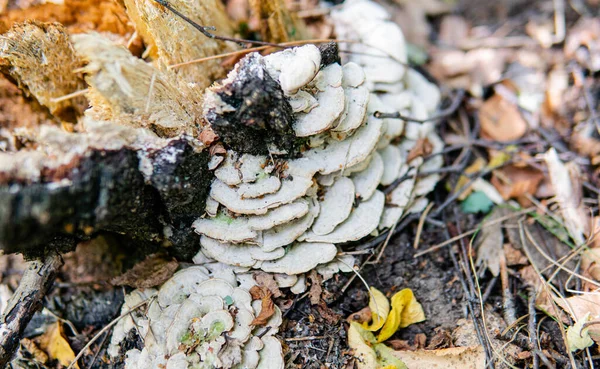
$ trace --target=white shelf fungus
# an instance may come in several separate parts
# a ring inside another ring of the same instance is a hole
[[[118,356],[121,343],[130,331],[134,330],[141,337],[143,344],[142,349],[133,349],[126,352],[125,369],[165,368],[171,369],[214,368],[230,369],[237,368],[264,368],[283,369],[282,349],[279,340],[273,337],[282,321],[281,312],[275,306],[275,312],[268,320],[265,326],[255,327],[252,323],[261,310],[260,300],[254,301],[248,291],[237,286],[237,282],[214,277],[208,269],[201,266],[192,266],[178,272],[157,291],[153,289],[136,290],[126,296],[122,311],[126,312],[146,299],[149,303],[146,310],[136,310],[118,322],[113,333],[109,350],[111,356]],[[222,263],[217,267],[213,264],[205,264],[215,270],[229,269],[233,277],[234,270]]]
[[[440,90],[416,71],[406,68],[406,45],[401,31],[382,7],[369,0],[349,0],[331,12],[338,38],[360,41],[347,45],[354,53],[345,53],[341,63],[326,61],[314,44],[291,48],[265,56],[253,53],[239,62],[247,70],[260,69],[278,84],[291,112],[290,124],[300,149],[295,155],[285,157],[278,151],[271,151],[269,155],[253,155],[229,149],[225,161],[216,169],[206,216],[197,220],[193,227],[201,236],[201,259],[208,258],[222,263],[284,275],[299,276],[293,280],[278,279],[280,285],[298,292],[303,290],[304,273],[316,268],[326,279],[340,271],[348,271],[354,259],[337,255],[344,243],[360,240],[394,225],[406,214],[423,210],[429,204],[426,196],[437,184],[439,175],[418,176],[424,172],[434,172],[442,166],[443,141],[435,134],[433,123],[406,122],[400,119],[381,119],[374,117],[375,112],[391,113],[396,112],[424,120],[434,114],[440,103]],[[239,91],[235,86],[248,82],[249,75],[237,67],[215,88],[219,91]],[[207,96],[204,110],[215,112],[218,121],[218,108]],[[248,284],[253,282],[239,273],[236,277]],[[382,189],[394,185],[385,196]]]

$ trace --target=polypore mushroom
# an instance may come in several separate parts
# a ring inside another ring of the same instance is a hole
[[[224,280],[207,275],[204,267],[194,266],[178,272],[158,290],[158,301],[147,295],[154,290],[141,292],[136,290],[126,297],[125,311],[133,304],[148,300],[148,308],[146,313],[139,311],[118,323],[112,338],[109,352],[113,357],[118,354],[120,345],[128,331],[137,327],[142,343],[141,350],[133,349],[126,353],[125,368],[181,368],[208,367],[225,369],[242,368],[270,367],[270,361],[278,362],[283,361],[280,342],[270,335],[258,336],[258,330],[252,324],[256,315],[251,296],[247,291]],[[275,334],[281,321],[280,312],[269,319],[268,325]],[[164,296],[177,296],[177,298],[164,298]],[[268,350],[261,356],[264,349]]]

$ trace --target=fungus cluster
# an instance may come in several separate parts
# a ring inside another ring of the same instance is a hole
[[[281,344],[273,335],[277,333],[282,320],[281,310],[274,306],[275,312],[264,326],[254,327],[254,319],[261,313],[261,300],[253,300],[247,290],[237,287],[235,281],[215,277],[207,267],[195,265],[177,272],[157,290],[153,289],[136,290],[126,296],[121,312],[125,313],[146,300],[148,307],[144,310],[135,310],[119,322],[112,335],[109,354],[114,357],[119,356],[122,343],[132,330],[143,340],[143,348],[128,350],[125,354],[125,369],[165,368],[170,369],[207,368],[281,369],[284,367]],[[221,265],[221,274],[227,274]]]
[[[259,142],[246,141],[242,146],[230,141],[226,155],[215,160],[215,177],[207,200],[206,215],[194,221],[193,228],[199,233],[202,256],[230,265],[289,275],[299,275],[317,267],[327,275],[344,263],[335,260],[342,244],[357,241],[391,227],[407,213],[423,211],[429,201],[425,197],[438,182],[438,174],[423,175],[441,168],[443,143],[434,131],[433,123],[406,122],[400,119],[381,119],[374,116],[375,112],[398,112],[419,119],[427,119],[437,108],[440,98],[439,89],[414,70],[407,69],[403,62],[406,58],[403,36],[398,27],[389,20],[386,12],[370,1],[349,1],[335,13],[336,30],[344,38],[360,40],[358,54],[350,53],[344,65],[334,60],[324,63],[320,49],[313,45],[300,46],[265,56],[252,54],[243,59],[225,79],[206,91],[204,113],[216,132],[224,126],[261,129]],[[264,110],[252,102],[259,101],[278,101],[277,108]],[[244,148],[255,144],[264,146],[268,152],[261,154]],[[262,83],[270,87],[260,92],[243,87]],[[390,32],[377,43],[368,37],[373,33]],[[381,43],[393,42],[392,55],[388,55]],[[251,109],[255,115],[253,120],[245,113]],[[273,127],[269,128],[269,116],[274,119]],[[256,95],[273,93],[273,98]],[[280,137],[272,142],[266,137]]]

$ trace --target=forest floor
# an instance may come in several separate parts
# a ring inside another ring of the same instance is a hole
[[[424,213],[400,221],[389,238],[386,234],[373,241],[350,245],[345,249],[357,257],[357,273],[341,274],[322,284],[316,274],[309,278],[313,287],[303,296],[283,295],[276,300],[286,319],[281,330],[287,368],[356,368],[347,340],[348,321],[357,319],[370,300],[365,283],[389,296],[402,288],[410,288],[423,308],[427,320],[402,329],[386,342],[394,350],[415,352],[415,368],[421,368],[417,361],[437,356],[447,369],[487,367],[447,349],[459,346],[473,348],[475,357],[485,357],[490,368],[590,368],[600,365],[598,346],[582,346],[567,337],[567,328],[587,323],[578,333],[582,341],[588,333],[594,341],[600,337],[600,328],[593,328],[600,315],[600,241],[597,237],[600,187],[600,117],[597,110],[600,99],[600,4],[597,0],[501,0],[497,1],[381,0],[407,35],[411,65],[437,83],[446,97],[443,113],[436,122],[437,130],[446,143],[441,181],[430,196],[431,204]],[[119,313],[125,289],[108,283],[137,261],[124,256],[108,235],[79,245],[76,251],[67,254],[58,279],[44,303],[45,309],[35,315],[21,342],[21,362],[33,368],[60,368],[59,360],[39,350],[45,339],[67,345],[75,354]],[[8,300],[27,264],[17,255],[0,256],[0,306]],[[116,368],[122,365],[109,362],[105,354],[109,334],[102,334],[80,360],[80,368]],[[313,1],[301,0],[295,4],[317,37],[328,37],[329,27]]]

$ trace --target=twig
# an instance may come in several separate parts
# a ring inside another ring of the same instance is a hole
[[[433,202],[430,202],[426,208],[423,212],[422,215],[419,220],[416,233],[414,242],[413,247],[415,250],[418,248],[422,231],[425,221],[426,218],[433,205]]]
[[[147,299],[141,302],[134,306],[129,310],[125,312],[116,318],[98,332],[80,351],[74,359],[66,369],[71,369],[96,340],[115,325],[123,318],[127,316],[142,306],[150,303],[156,296],[155,294]]]
[[[325,339],[328,337],[324,336],[308,336],[304,337],[298,337],[286,338],[284,339],[287,343],[288,342],[306,341],[317,340]]]
[[[445,118],[455,113],[459,107],[465,95],[465,90],[462,89],[457,91],[456,95],[455,95],[451,104],[448,108],[442,110],[437,114],[431,117],[424,119],[419,119],[406,116],[399,113],[401,112],[389,113],[384,113],[377,111],[372,115],[376,118],[384,119],[388,118],[399,119],[406,121],[422,123],[439,120],[440,119]]]
[[[516,309],[513,297],[510,289],[507,269],[506,260],[503,253],[500,257],[500,271],[502,291],[503,303],[503,315],[505,322],[510,326],[517,320],[516,315]]]
[[[518,212],[507,215],[499,218],[492,221],[481,224],[479,227],[463,233],[434,246],[415,254],[413,258],[416,258],[431,252],[438,250],[459,240],[462,238],[476,233],[483,228],[493,225],[535,210],[534,208],[528,208]]]
[[[259,47],[255,47],[211,56],[197,59],[189,61],[176,64],[169,65],[168,68],[170,69],[193,64],[212,60],[225,58],[238,55],[265,50],[271,46],[261,46]],[[308,44],[324,43],[331,42],[343,42],[335,39],[311,39],[309,40],[304,40],[292,41],[278,44],[280,48],[285,48],[297,45]]]
[[[533,369],[539,369],[539,358],[537,354],[539,347],[537,339],[537,335],[536,314],[535,308],[536,294],[535,289],[531,288],[529,295],[528,308],[529,315],[528,328],[529,332],[530,348],[533,352]]]
[[[8,301],[5,309],[0,319],[0,367],[4,368],[12,358],[19,345],[20,339],[24,330],[36,311],[42,306],[42,300],[52,285],[60,268],[63,264],[63,260],[58,253],[53,252],[42,260],[31,261],[21,280],[17,289]]]
[[[237,43],[242,44],[252,44],[268,46],[275,47],[281,47],[279,44],[267,42],[251,40],[236,38],[225,36],[216,35],[209,32],[217,29],[212,26],[203,26],[198,24],[177,10],[166,0],[153,0],[157,3],[161,5],[176,15],[195,28],[208,38],[215,39],[223,41],[228,41]]]

